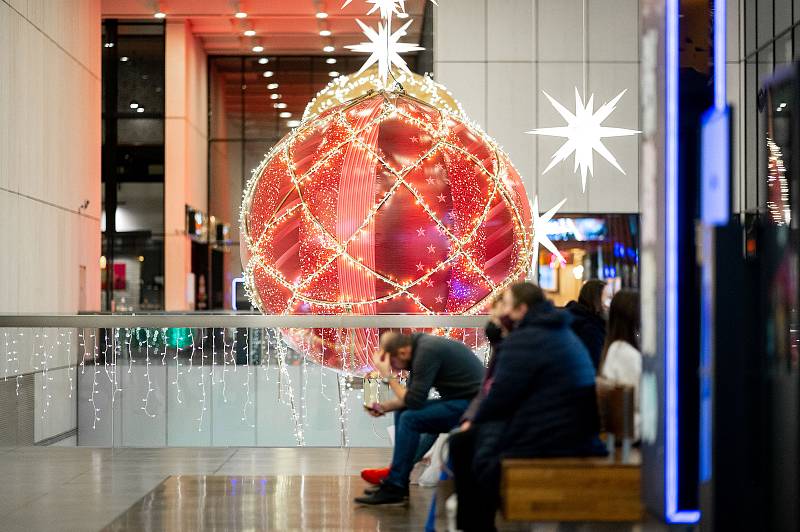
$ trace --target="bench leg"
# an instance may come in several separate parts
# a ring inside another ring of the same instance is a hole
[[[607,451],[609,455],[609,461],[614,463],[615,457],[615,446],[616,448],[615,436],[614,434],[608,433],[606,436],[606,441]]]
[[[632,446],[632,438],[623,438],[622,445],[622,451],[621,462],[625,464],[630,463],[630,458]]]

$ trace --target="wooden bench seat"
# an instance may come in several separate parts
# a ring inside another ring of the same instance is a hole
[[[502,507],[505,519],[509,521],[640,521],[643,514],[640,493],[640,453],[632,448],[634,417],[633,388],[597,380],[598,405],[603,434],[611,452],[610,457],[505,459],[502,464],[502,482],[501,487]],[[622,444],[621,450],[616,448],[616,444]]]
[[[501,490],[504,518],[509,521],[638,521],[642,518],[642,506],[640,500],[640,463],[638,451],[633,450],[629,462],[624,464],[601,457],[583,458],[510,459],[503,460],[503,480]]]

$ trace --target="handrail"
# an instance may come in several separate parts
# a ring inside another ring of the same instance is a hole
[[[0,328],[33,328],[37,327],[52,328],[133,328],[137,327],[154,328],[274,328],[278,327],[295,328],[366,328],[370,327],[385,328],[483,328],[487,320],[486,316],[388,314],[383,315],[264,315],[249,313],[153,313],[109,314],[96,313],[92,314],[0,314]]]

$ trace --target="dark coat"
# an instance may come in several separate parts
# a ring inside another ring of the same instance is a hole
[[[596,372],[600,361],[606,334],[606,324],[604,319],[585,306],[575,301],[571,301],[565,308],[573,317],[572,328],[575,333],[581,340],[586,347],[588,351]]]
[[[571,318],[567,312],[555,309],[548,301],[533,308],[521,322],[498,346],[493,384],[472,420],[476,425],[500,421],[506,421],[506,427],[496,450],[506,456],[572,456],[605,454],[605,450],[598,437],[599,423],[595,391],[595,373],[586,348],[570,328]]]

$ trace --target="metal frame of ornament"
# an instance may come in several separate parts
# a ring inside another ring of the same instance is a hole
[[[371,71],[377,72],[377,68],[372,68],[361,74],[342,75],[330,81],[326,87],[317,93],[307,105],[302,116],[302,121],[315,117],[332,107],[343,104],[352,99],[348,96],[360,89],[362,93],[368,90],[382,90],[383,82],[379,76]],[[444,85],[436,82],[428,73],[421,75],[400,71],[395,80],[409,96],[416,97],[409,93],[409,89],[415,89],[431,98],[422,100],[438,109],[443,109],[463,120],[473,127],[461,104]],[[454,109],[447,99],[453,100],[456,106]],[[448,98],[440,97],[439,93],[445,93]]]
[[[384,302],[404,294],[414,301],[422,314],[438,314],[426,306],[408,290],[423,282],[462,255],[469,261],[470,272],[481,276],[491,291],[462,314],[467,315],[476,314],[485,309],[488,302],[525,273],[530,263],[533,244],[530,227],[524,227],[521,215],[517,209],[502,178],[504,168],[500,163],[494,172],[487,169],[479,159],[459,146],[455,146],[440,139],[418,160],[402,173],[396,171],[357,137],[363,130],[391,116],[399,115],[404,119],[438,137],[442,137],[443,131],[431,130],[431,126],[405,113],[391,103],[390,96],[402,96],[429,106],[431,105],[398,89],[388,90],[382,89],[377,91],[371,90],[347,103],[340,111],[324,118],[325,122],[339,120],[342,113],[367,98],[381,94],[385,100],[383,111],[374,121],[357,131],[341,119],[339,123],[350,131],[350,135],[340,146],[350,144],[359,145],[379,161],[397,179],[388,192],[374,205],[365,219],[347,241],[339,243],[312,214],[298,186],[324,164],[337,151],[332,149],[327,156],[314,164],[301,177],[295,174],[296,169],[289,157],[288,148],[294,141],[301,140],[311,124],[305,120],[272,148],[253,172],[246,185],[240,211],[240,230],[243,244],[250,250],[259,245],[266,232],[298,209],[336,246],[336,253],[313,273],[297,284],[285,279],[279,271],[264,263],[258,255],[252,254],[243,273],[247,296],[255,307],[264,313],[264,307],[254,287],[254,269],[259,266],[292,294],[287,303],[284,313],[288,313],[295,301],[299,300],[326,308],[352,312],[354,306]],[[456,249],[453,255],[412,282],[404,284],[382,275],[365,265],[346,251],[348,244],[364,230],[384,203],[389,200],[400,186],[404,186],[415,198],[417,202],[435,223],[439,231]],[[469,234],[460,240],[444,225],[414,186],[404,180],[406,174],[443,146],[459,151],[482,169],[494,185],[478,222]],[[512,273],[501,284],[495,284],[463,249],[486,219],[492,202],[499,193],[513,213],[512,220],[516,230],[523,237],[518,243],[522,250]],[[394,287],[397,292],[367,301],[320,301],[297,294],[339,257],[343,257],[359,269],[368,271],[378,279]],[[250,234],[247,217],[259,177],[269,162],[276,156],[282,158],[292,176],[295,191],[300,196],[300,203],[266,224],[260,236],[254,241]],[[499,145],[478,126],[461,115],[437,108],[443,119],[450,116],[465,123],[490,146],[498,162],[502,161],[497,152],[505,153]],[[509,165],[516,171],[510,160],[505,158]]]

